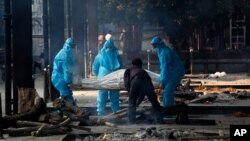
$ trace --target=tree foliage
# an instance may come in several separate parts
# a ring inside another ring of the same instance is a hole
[[[218,18],[227,18],[231,16],[235,12],[239,13],[248,14],[250,5],[250,1],[244,0],[99,0],[99,21],[106,23],[109,22],[117,23],[122,22],[128,23],[131,22],[146,22],[154,24],[156,23],[167,27],[169,23],[173,23],[177,25],[182,25],[191,24],[195,26],[207,24],[214,20]]]
[[[213,30],[216,32],[222,32],[223,28],[221,27],[228,27],[229,19],[235,14],[239,14],[244,15],[248,18],[250,18],[250,0],[99,0],[99,21],[105,23],[126,23],[124,24],[133,23],[149,23],[155,25],[163,26],[167,32],[177,35],[181,35],[184,36],[192,34],[196,30],[203,27],[214,28]]]

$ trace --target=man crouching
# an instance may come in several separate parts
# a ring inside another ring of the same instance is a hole
[[[140,58],[136,58],[132,60],[132,67],[131,67],[127,69],[126,70],[124,74],[124,83],[125,87],[129,94],[129,107],[128,114],[129,124],[135,124],[136,116],[136,105],[137,107],[141,103],[145,96],[146,95],[151,103],[154,113],[154,120],[156,124],[164,123],[161,114],[161,108],[160,104],[157,100],[157,97],[154,91],[154,87],[152,83],[151,79],[147,72],[142,68],[142,61]]]

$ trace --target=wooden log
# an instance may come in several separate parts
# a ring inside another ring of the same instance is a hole
[[[110,114],[104,117],[107,117],[119,114],[125,112],[129,111],[128,110],[128,108],[124,108],[116,112]]]
[[[26,135],[38,136],[52,134],[63,134],[67,133],[67,130],[66,130],[62,128],[52,128],[54,129],[47,128],[47,130],[45,126],[35,126],[33,127],[29,127],[13,128],[8,128],[3,130],[5,134],[9,134],[9,136],[28,136]]]
[[[44,132],[43,131],[47,130],[60,129],[65,132],[66,132],[64,128],[59,128],[61,127],[69,124],[70,123],[70,119],[69,118],[65,120],[59,124],[55,125],[43,124],[38,130],[31,133],[32,136],[39,136],[43,133],[46,133]]]
[[[36,131],[31,132],[31,136],[39,136],[44,128],[45,128],[45,125],[43,125]]]
[[[65,120],[59,124],[56,125],[52,125],[47,123],[43,123],[28,121],[17,121],[17,125],[20,126],[35,126],[35,128],[33,127],[29,127],[33,130],[31,131],[30,131],[32,136],[38,136],[43,135],[47,133],[51,133],[51,132],[55,133],[59,132],[60,133],[66,133],[66,129],[61,127],[66,126],[70,123],[70,119],[69,118]],[[48,131],[45,131],[46,130]]]
[[[68,132],[67,129],[61,128],[46,129],[46,127],[45,126],[41,126],[37,131],[33,131],[29,134],[32,136],[38,137],[39,136],[47,135],[52,134],[50,135],[61,134],[66,134]]]
[[[216,99],[217,95],[213,94],[209,94],[207,95],[203,95],[197,98],[190,101],[189,103],[202,103],[208,101],[214,101]]]
[[[17,125],[20,126],[42,126],[44,124],[47,126],[51,126],[49,127],[53,126],[55,127],[55,126],[50,124],[37,122],[25,121],[17,121]],[[89,128],[81,126],[77,126],[69,124],[64,124],[66,125],[62,125],[60,126],[74,128],[75,129],[84,130],[88,132],[92,131],[91,130],[91,128]],[[66,121],[68,122],[68,118]]]
[[[8,115],[3,117],[3,121],[2,124],[3,122],[3,127],[6,128],[10,127],[11,126],[15,126],[17,120],[22,120],[37,121],[40,115],[45,113],[46,111],[46,105],[42,98],[37,98],[35,104],[31,109],[31,110],[25,113],[21,113],[10,116]]]
[[[39,96],[34,88],[25,88],[19,87],[18,90],[18,113],[25,113],[31,110],[31,109],[35,104],[35,98],[38,97],[39,97]]]
[[[83,130],[89,132],[91,132],[91,128],[89,128],[82,126],[71,125],[67,125],[67,127],[74,128],[74,129]]]
[[[105,124],[106,126],[113,127],[117,127],[117,125],[113,123],[106,121]]]
[[[16,134],[27,133],[27,131],[30,135],[30,132],[38,130],[40,127],[39,126],[36,126],[32,127],[28,127],[14,128],[11,127],[6,129],[3,129],[3,132],[7,134],[14,134],[12,135]]]
[[[39,135],[36,136],[52,135],[63,134],[66,134],[68,131],[64,129],[60,128],[54,128],[56,129],[42,130]]]
[[[111,120],[120,119],[127,116],[128,115],[128,111],[126,111],[116,114],[111,115],[106,117],[101,118],[101,120],[105,120],[106,121]]]
[[[121,110],[116,113],[103,117],[104,119],[109,120],[120,119],[125,117],[128,116],[128,108],[124,108],[126,109]],[[143,113],[148,110],[148,109],[141,107],[137,107],[136,109],[136,113]]]
[[[106,125],[112,127],[118,127],[114,124],[109,124],[112,123],[108,121],[118,120],[120,119],[128,116],[128,109],[126,108],[127,109],[123,109],[121,110],[117,113],[112,114],[102,117],[91,116],[90,119],[90,120],[92,123],[92,125],[96,124],[99,125]],[[137,113],[143,113],[149,109],[142,107],[138,107],[136,110]]]

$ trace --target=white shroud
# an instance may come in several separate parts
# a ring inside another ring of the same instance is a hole
[[[94,78],[88,78],[82,79],[81,83],[81,87],[84,89],[92,89],[99,90],[97,89],[115,90],[123,90],[125,89],[124,84],[124,75],[125,69],[121,69],[111,73],[100,79]],[[159,87],[159,79],[160,75],[151,71],[147,70],[146,70],[151,78],[154,86],[155,88]]]

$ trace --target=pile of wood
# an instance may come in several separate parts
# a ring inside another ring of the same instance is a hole
[[[71,129],[73,128],[90,132],[92,129],[81,126],[77,126],[71,121],[83,120],[88,118],[89,113],[83,110],[76,106],[74,106],[65,101],[59,100],[54,101],[55,105],[54,110],[51,111],[47,109],[46,104],[43,99],[37,94],[35,89],[25,88],[19,88],[19,104],[18,113],[13,115],[8,115],[3,117],[2,120],[3,126],[2,124],[4,134],[9,134],[9,136],[18,136],[22,135],[41,136],[47,135],[64,134],[73,130]]]

